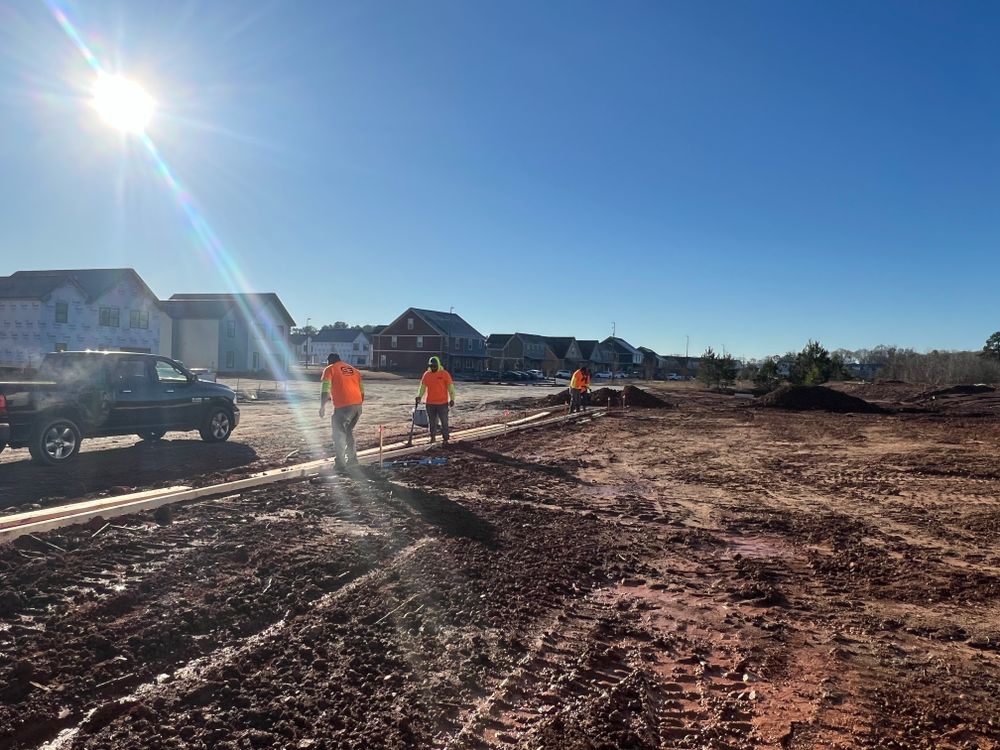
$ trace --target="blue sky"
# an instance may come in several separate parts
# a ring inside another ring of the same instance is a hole
[[[614,321],[621,336],[664,353],[700,353],[708,345],[748,357],[799,349],[812,337],[832,349],[891,344],[918,348],[978,348],[1000,324],[996,290],[1000,250],[1000,6],[989,2],[493,2],[429,0],[425,2],[164,2],[79,0],[61,5],[105,68],[142,82],[159,105],[147,132],[225,249],[228,266],[206,250],[144,149],[100,122],[87,101],[94,73],[41,0],[0,0],[0,275],[27,268],[134,266],[157,293],[223,291],[235,281],[280,295],[298,322],[388,322],[409,305],[456,310],[484,333],[517,331],[603,339]]]

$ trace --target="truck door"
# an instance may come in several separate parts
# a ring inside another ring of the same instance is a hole
[[[140,357],[116,357],[111,367],[110,378],[114,394],[110,423],[115,430],[128,430],[145,428],[156,422],[158,417],[156,399],[152,386],[152,377],[148,358]]]
[[[159,417],[163,426],[172,429],[192,429],[198,426],[198,410],[201,405],[200,399],[196,402],[192,397],[192,382],[184,371],[180,369],[170,360],[157,358],[154,363],[154,387],[159,407]]]

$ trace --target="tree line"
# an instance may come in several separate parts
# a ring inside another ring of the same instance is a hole
[[[710,387],[726,387],[734,385],[737,380],[749,380],[762,390],[772,390],[784,382],[799,385],[817,385],[830,381],[854,379],[849,364],[860,363],[873,366],[879,380],[898,380],[915,383],[948,384],[1000,383],[1000,330],[989,337],[980,352],[937,350],[921,353],[909,348],[881,345],[868,349],[827,351],[819,342],[810,340],[801,351],[751,360],[741,366],[730,354],[718,355],[710,346],[702,356],[698,376],[701,381]]]
[[[361,331],[367,334],[372,334],[375,330],[377,326],[373,324],[358,325],[358,324],[351,325],[343,321],[336,321],[331,324],[324,324],[318,329],[314,326],[310,325],[299,327],[294,327],[290,329],[290,333],[310,336],[314,336],[321,331],[332,330],[354,330]]]

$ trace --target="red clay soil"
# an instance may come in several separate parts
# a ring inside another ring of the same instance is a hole
[[[754,404],[765,407],[797,411],[817,410],[838,413],[881,413],[885,410],[862,399],[822,386],[807,386],[785,385],[759,399]]]
[[[954,418],[946,414],[854,415],[747,408],[732,397],[668,391],[676,409],[631,410],[435,451],[446,464],[278,485],[179,506],[158,524],[151,513],[54,531],[0,547],[0,750],[35,750],[64,731],[59,750],[179,750],[448,748],[452,750],[780,750],[913,748],[923,750],[1000,750],[1000,550],[999,420]]]

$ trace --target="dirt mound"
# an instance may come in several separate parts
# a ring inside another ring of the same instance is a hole
[[[992,386],[981,384],[975,385],[959,385],[941,388],[929,391],[921,394],[923,398],[933,398],[945,396],[960,395],[974,395],[994,392],[996,389]]]
[[[633,408],[668,408],[671,404],[655,395],[635,386],[627,385],[621,390],[603,387],[591,392],[590,404],[594,406],[621,406],[623,397],[626,406]],[[539,407],[550,407],[570,404],[569,389],[567,389],[538,400],[534,403]]]
[[[786,409],[795,411],[818,410],[840,413],[884,413],[883,409],[862,399],[822,386],[807,386],[785,385],[758,400],[757,404],[765,407]]]

